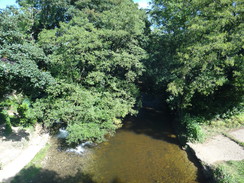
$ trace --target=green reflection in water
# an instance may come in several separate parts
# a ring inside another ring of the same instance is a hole
[[[148,108],[144,108],[137,117],[134,117],[126,120],[123,128],[116,133],[113,137],[109,138],[107,142],[102,143],[91,149],[83,156],[74,155],[69,153],[61,152],[57,151],[58,143],[52,143],[54,144],[43,163],[43,169],[47,172],[55,172],[56,178],[52,180],[52,176],[40,175],[36,180],[40,182],[62,182],[62,180],[68,182],[93,183],[192,183],[197,182],[197,175],[198,171],[196,166],[188,159],[186,152],[180,149],[177,139],[173,132],[169,122],[170,120],[167,115],[155,110]]]
[[[186,152],[181,150],[177,143],[176,137],[170,130],[168,123],[165,123],[161,120],[167,120],[162,117],[161,113],[156,113],[158,111],[144,110],[143,115],[130,121],[128,120],[124,128],[117,133],[114,137],[110,138],[108,142],[101,144],[94,149],[93,159],[92,163],[87,164],[86,171],[90,172],[94,175],[93,180],[99,183],[107,183],[111,182],[124,183],[148,183],[152,182],[169,183],[186,183],[197,182],[197,169],[192,162],[188,160]]]

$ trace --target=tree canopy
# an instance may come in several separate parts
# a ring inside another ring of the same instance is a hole
[[[107,134],[112,134],[119,128],[124,117],[131,114],[136,114],[140,104],[140,94],[139,83],[146,88],[147,92],[161,94],[163,98],[180,118],[184,126],[191,130],[196,126],[187,124],[190,115],[202,115],[209,116],[235,108],[243,108],[244,80],[244,37],[244,17],[243,13],[244,3],[240,0],[201,0],[152,0],[150,9],[146,11],[141,9],[131,0],[17,0],[21,8],[10,7],[0,11],[0,92],[2,96],[0,104],[0,112],[6,109],[7,97],[12,93],[16,93],[22,97],[18,102],[16,112],[20,111],[22,122],[37,120],[49,128],[58,125],[66,127],[69,132],[67,142],[76,143],[87,140],[102,141]],[[33,116],[27,115],[31,111],[33,111]],[[198,121],[199,117],[193,120]]]
[[[169,77],[164,74],[159,80],[165,80],[167,85],[167,90],[169,93],[169,100],[173,102],[177,99],[179,107],[185,108],[192,105],[194,96],[209,96],[217,92],[227,86],[234,92],[239,94],[234,96],[239,98],[243,93],[243,47],[244,43],[243,36],[243,11],[244,6],[242,1],[234,1],[230,0],[220,1],[213,1],[209,0],[201,1],[163,1],[153,0],[152,5],[151,16],[156,25],[155,29],[159,30],[163,45],[157,49],[165,48],[168,51],[154,55],[161,57],[162,67],[166,66]]]
[[[136,4],[129,0],[112,0],[98,1],[94,0],[80,1],[60,1],[18,0],[22,10],[15,10],[17,15],[13,16],[5,10],[1,15],[3,20],[2,33],[2,48],[0,58],[4,59],[1,73],[3,90],[7,88],[5,82],[10,84],[9,88],[22,92],[32,99],[32,106],[36,119],[47,127],[60,124],[69,130],[68,143],[76,143],[87,140],[102,141],[106,135],[114,133],[121,125],[121,120],[127,115],[136,113],[136,106],[139,102],[139,92],[136,83],[144,70],[144,66],[141,61],[147,57],[146,51],[143,49],[143,45],[146,17],[145,11],[139,10]],[[19,20],[20,15],[28,19]]]

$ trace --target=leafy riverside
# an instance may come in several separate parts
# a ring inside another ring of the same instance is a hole
[[[56,135],[59,128],[66,129],[69,134],[64,144],[72,146],[89,141],[101,144],[114,134],[124,125],[123,121],[130,116],[136,116],[142,106],[142,93],[160,96],[160,100],[169,108],[167,112],[173,116],[171,121],[182,148],[186,149],[187,142],[199,143],[219,134],[224,134],[228,136],[229,131],[242,128],[244,124],[243,116],[244,112],[244,46],[244,26],[243,13],[244,5],[241,0],[203,0],[188,0],[182,1],[152,0],[149,9],[139,9],[137,4],[130,0],[17,0],[19,7],[9,7],[0,10],[0,124],[3,128],[3,136],[7,138],[13,134],[15,127],[30,127],[40,123],[44,130]],[[238,171],[239,163],[226,163]]]
[[[66,152],[71,149],[65,146],[61,146],[57,139],[52,139],[51,146],[44,159],[39,162],[35,162],[23,169],[18,176],[16,176],[13,182],[19,183],[32,181],[37,183],[46,182],[90,182],[99,183],[118,182],[136,182],[140,183],[157,182],[180,182],[184,183],[193,182],[206,182],[201,175],[201,171],[193,164],[197,162],[192,162],[188,160],[188,155],[192,159],[193,157],[181,149],[175,134],[174,134],[170,123],[171,119],[169,115],[161,110],[162,106],[158,107],[146,105],[144,101],[144,106],[140,111],[137,117],[130,117],[125,119],[123,127],[113,136],[107,139],[108,141],[101,143],[90,148],[86,147],[81,155]],[[155,101],[153,97],[147,97],[147,104]],[[30,177],[28,172],[34,172],[39,172]],[[38,164],[42,165],[41,169]]]
[[[5,100],[9,99],[11,92],[17,90],[21,95],[16,102],[26,113],[24,117],[29,119],[23,122],[19,119],[23,126],[30,123],[41,122],[48,128],[58,123],[66,127],[69,132],[68,143],[75,143],[88,140],[100,142],[104,140],[105,135],[114,133],[121,125],[121,121],[127,114],[136,114],[136,106],[139,101],[139,90],[135,84],[143,73],[143,65],[140,61],[146,58],[146,51],[142,48],[146,17],[145,12],[138,9],[137,5],[128,0],[107,0],[102,2],[94,1],[61,2],[51,1],[51,7],[55,7],[56,11],[49,11],[49,2],[30,1],[19,1],[22,10],[11,8],[4,10],[1,16],[2,37],[1,46],[1,88],[2,94],[6,95]],[[45,13],[49,12],[51,16],[56,16],[60,8],[68,15],[64,17],[63,22],[52,22],[53,26],[49,26],[45,19]],[[2,104],[4,110],[11,107],[10,103],[6,102]],[[31,39],[38,33],[37,44]],[[39,6],[40,12],[35,14]],[[28,98],[29,104],[24,103]],[[118,10],[122,12],[117,15]]]

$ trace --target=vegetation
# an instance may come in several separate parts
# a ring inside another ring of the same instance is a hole
[[[151,42],[156,45],[149,51],[150,59],[147,64],[148,73],[147,78],[154,82],[157,88],[166,90],[167,101],[171,107],[178,115],[178,121],[183,121],[179,124],[182,130],[188,137],[198,139],[198,133],[201,137],[200,122],[203,124],[218,118],[227,118],[226,113],[229,118],[236,113],[243,111],[243,83],[244,79],[243,60],[243,43],[244,41],[240,35],[243,34],[243,2],[238,0],[234,2],[230,0],[222,1],[175,1],[153,0],[150,14],[155,25],[155,30],[151,36]],[[154,68],[149,66],[154,64]]]
[[[103,141],[107,134],[112,134],[121,126],[121,122],[126,115],[135,115],[140,106],[140,91],[137,83],[142,83],[144,91],[161,94],[176,116],[178,133],[186,141],[202,141],[208,136],[206,126],[228,126],[235,127],[244,123],[240,122],[235,126],[238,117],[243,115],[244,72],[243,61],[244,41],[242,37],[244,28],[243,19],[243,2],[239,0],[212,1],[208,0],[200,1],[180,1],[152,0],[151,7],[147,12],[148,18],[145,10],[141,10],[130,0],[106,0],[102,1],[92,0],[61,0],[57,1],[19,0],[20,9],[10,7],[0,11],[0,92],[3,97],[1,101],[1,111],[8,111],[3,119],[8,119],[9,110],[14,110],[14,116],[5,122],[11,129],[11,124],[15,124],[27,126],[40,122],[51,129],[57,125],[65,126],[69,132],[67,143],[78,143],[82,141],[90,140],[98,142]],[[15,100],[14,95],[23,96],[21,100],[6,105],[6,101]]]
[[[129,114],[136,114],[140,99],[139,90],[136,84],[145,69],[141,61],[147,57],[146,51],[143,49],[146,15],[143,10],[139,10],[136,4],[129,0],[83,1],[37,1],[19,0],[20,10],[11,7],[1,11],[1,48],[0,57],[2,61],[0,66],[1,92],[5,96],[2,102],[6,101],[6,96],[14,96],[13,92],[24,96],[29,100],[19,102],[15,111],[20,125],[27,125],[34,124],[36,120],[43,123],[46,127],[51,128],[61,124],[69,130],[68,143],[77,143],[88,140],[99,142],[104,140],[105,135],[114,133],[116,129],[120,127],[122,119]],[[2,105],[2,109],[9,108],[14,108],[14,105],[6,106]],[[118,10],[122,13],[117,14]]]
[[[7,113],[7,111],[3,110],[2,110],[0,114],[1,120],[5,125],[5,132],[4,130],[5,134],[5,135],[9,135],[12,131],[11,125],[10,118]]]
[[[226,161],[228,162],[221,163],[215,168],[214,173],[214,177],[217,182],[222,183],[227,183],[225,182],[232,183],[240,183],[244,181],[244,161]]]
[[[0,11],[0,124],[5,124],[5,135],[11,134],[11,126],[31,126],[37,122],[42,123],[45,128],[54,129],[61,126],[66,128],[69,134],[66,140],[69,144],[87,141],[102,142],[106,136],[114,133],[122,124],[123,119],[128,115],[135,115],[140,107],[141,91],[152,94],[156,93],[161,95],[163,100],[167,103],[176,119],[176,128],[182,142],[191,141],[201,141],[217,133],[225,134],[228,129],[244,126],[244,22],[244,2],[240,0],[170,0],[152,0],[150,9],[146,11],[138,9],[137,5],[131,0],[18,0],[19,8],[9,7]],[[243,161],[237,162],[232,161],[221,164],[215,168],[214,175],[217,182],[243,182]],[[32,162],[29,166],[37,166],[26,178],[26,183],[32,175],[37,173],[40,169],[39,165]],[[243,146],[243,142],[238,143]]]

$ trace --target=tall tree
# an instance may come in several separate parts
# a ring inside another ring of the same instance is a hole
[[[68,21],[71,19],[71,15],[68,10],[72,7],[71,5],[71,1],[69,0],[17,0],[16,2],[21,6],[19,7],[25,8],[25,12],[27,10],[29,11],[31,15],[33,20],[33,24],[31,28],[32,34],[33,35],[36,40],[37,38],[39,33],[44,29],[54,29],[55,27],[59,27],[59,23],[62,22]]]
[[[31,22],[29,20],[29,14],[14,8],[8,8],[5,10],[1,10],[0,15],[0,91],[1,95],[8,93],[14,90],[19,92],[23,92],[28,95],[37,97],[41,93],[51,84],[55,83],[54,79],[49,72],[44,71],[47,58],[44,53],[42,49],[36,45],[28,34],[31,26]]]
[[[76,142],[84,140],[101,140],[105,134],[114,132],[120,125],[121,119],[128,114],[135,114],[134,106],[137,102],[139,95],[139,91],[136,84],[144,69],[141,61],[146,58],[146,53],[142,46],[144,35],[146,15],[144,11],[138,9],[137,5],[130,0],[105,0],[103,1],[91,0],[85,1],[73,1],[72,20],[60,23],[59,26],[52,30],[44,29],[39,35],[38,42],[48,56],[49,59],[48,68],[55,77],[60,80],[61,84],[65,88],[64,96],[62,89],[58,86],[49,90],[49,96],[37,103],[36,108],[40,116],[47,115],[43,118],[50,126],[57,121],[61,121],[65,123],[70,133],[69,142]],[[64,107],[64,100],[67,105],[70,108]],[[90,98],[94,96],[94,101]],[[44,109],[42,110],[42,104]]]
[[[240,100],[243,95],[244,77],[243,57],[244,43],[243,35],[244,19],[243,13],[244,3],[239,0],[235,1],[231,0],[218,1],[206,0],[202,1],[194,0],[196,1],[185,0],[179,1],[153,0],[151,13],[152,19],[161,33],[162,37],[166,37],[172,43],[170,47],[170,52],[161,51],[162,57],[169,58],[166,62],[169,62],[175,66],[169,68],[171,75],[167,84],[167,90],[170,94],[169,101],[176,104],[179,108],[187,108],[195,103],[196,96],[202,96],[219,95],[223,94],[223,90],[232,90],[228,95],[236,100]]]

